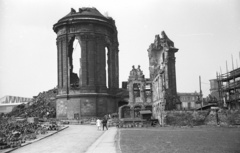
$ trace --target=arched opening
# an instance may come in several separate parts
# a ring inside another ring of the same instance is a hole
[[[121,112],[122,116],[120,117],[125,118],[130,118],[131,117],[130,112],[131,110],[129,106],[126,106],[122,107],[122,114]]]
[[[124,105],[127,105],[129,103],[126,101],[122,100],[118,102],[118,107],[120,107]]]
[[[72,56],[73,60],[73,73],[75,73],[79,76],[77,77],[80,77],[81,61],[81,48],[78,40],[76,38],[73,43],[73,52]]]
[[[135,106],[134,109],[134,118],[140,118],[140,114],[141,106]]]
[[[108,71],[109,73],[108,66],[109,60],[108,55],[109,57],[109,51],[108,47],[105,47],[105,67],[106,77],[105,75],[106,79],[106,87],[109,88],[109,83],[108,80],[109,82],[108,78],[109,74]]]
[[[70,86],[73,88],[79,87],[81,78],[81,60],[80,62],[81,56],[81,48],[78,40],[74,37],[72,37],[68,45],[68,54],[69,60],[70,76]]]

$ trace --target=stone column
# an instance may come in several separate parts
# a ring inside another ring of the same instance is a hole
[[[79,87],[82,87],[82,51],[83,53],[82,48],[82,42],[79,36],[80,35],[76,36],[76,40],[77,39],[79,44],[81,48],[81,53],[78,53],[81,55],[79,61],[80,68],[79,71]]]
[[[173,90],[172,92],[176,95],[177,95],[177,90],[176,77],[176,73],[175,60],[176,58],[175,57],[175,53],[173,50],[172,55],[170,59],[171,61],[171,68],[172,72],[171,70],[172,75],[172,79],[171,77]]]
[[[119,59],[118,60],[119,56],[118,56],[119,51],[118,50],[116,50],[115,55],[116,55],[115,62],[116,63],[116,73],[115,73],[115,78],[116,78],[116,87],[117,89],[119,88]],[[116,48],[117,49],[117,48]]]
[[[175,98],[177,97],[176,84],[175,64],[175,51],[176,53],[178,49],[170,49],[165,52],[166,56],[166,61],[165,59],[166,64],[165,68],[166,90],[167,88],[166,95],[167,93],[166,105],[166,109],[171,110],[176,108],[176,100]]]
[[[110,47],[112,48],[111,51],[111,58],[110,56],[111,60],[111,64],[110,62],[111,66],[111,89],[114,90],[115,88],[115,73],[116,75],[115,70],[115,61],[116,63],[115,58],[115,53],[114,46]]]
[[[85,90],[88,92],[98,92],[100,84],[102,84],[102,80],[103,82],[101,71],[105,71],[103,66],[104,61],[100,58],[103,58],[105,49],[102,43],[102,41],[97,40],[97,36],[88,34],[83,34],[85,35],[81,35],[81,47],[82,53],[81,57],[82,67],[82,87],[79,89],[83,91],[82,92]]]
[[[110,90],[111,92],[112,86],[112,76],[113,70],[112,65],[113,59],[112,61],[112,56],[113,52],[112,54],[113,49],[112,51],[112,46],[109,46],[108,51],[108,73],[109,71],[108,76],[108,84],[109,82],[108,87]]]
[[[57,44],[56,42],[57,46],[57,50],[58,62],[57,66],[58,64],[58,89],[62,88],[62,40],[61,39],[57,39]]]
[[[69,79],[68,73],[69,69],[68,68],[68,63],[67,48],[67,38],[65,35],[62,39],[62,50],[61,48],[62,52],[62,68],[63,84],[63,93],[66,94],[67,94],[68,90],[68,77]]]
[[[165,67],[164,72],[165,78],[164,76],[165,87],[168,91],[169,88],[169,75],[168,71],[169,67],[168,58],[168,52],[165,52]]]
[[[82,76],[82,87],[81,85],[80,90],[86,89],[86,88],[88,84],[87,77],[88,77],[87,70],[88,60],[87,45],[87,40],[86,40],[84,35],[81,35],[80,39],[81,41],[81,62],[82,66],[81,64]]]
[[[145,95],[145,82],[141,82],[140,91],[141,102],[142,101],[144,104],[146,102]]]
[[[105,46],[104,37],[99,36],[97,40],[97,58],[96,62],[97,60],[96,67],[97,65],[96,73],[96,77],[97,81],[96,85],[98,86],[99,90],[99,92],[104,91],[106,91],[106,72],[107,74],[106,69],[106,60],[107,60],[105,56]],[[106,53],[107,55],[107,52]]]
[[[89,83],[88,86],[92,89],[96,88],[95,87],[95,76],[96,60],[96,49],[95,51],[96,45],[94,44],[96,44],[94,39],[92,35],[88,35],[89,41],[88,39],[87,46],[87,51],[89,56],[88,57],[88,62],[89,60],[87,69],[88,73],[88,80],[89,78],[88,83]]]
[[[112,75],[113,79],[112,77],[113,80],[111,81],[113,82],[112,87],[114,90],[118,88],[119,88],[119,81],[118,72],[119,74],[118,65],[118,50],[116,46],[116,44],[114,44],[113,47],[113,51],[112,60],[113,58],[112,66],[113,70],[112,68],[113,73],[112,71],[113,74]]]

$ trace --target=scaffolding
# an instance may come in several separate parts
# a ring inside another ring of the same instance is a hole
[[[224,107],[230,109],[240,109],[240,68],[238,68],[224,74],[217,74],[218,89],[219,93],[220,103],[219,102],[220,107]]]

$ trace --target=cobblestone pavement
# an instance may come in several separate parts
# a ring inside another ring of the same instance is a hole
[[[97,127],[93,125],[69,125],[69,128],[66,129],[49,137],[46,138],[31,144],[20,148],[12,152],[13,153],[84,153],[104,132],[102,131],[97,131]]]
[[[240,128],[235,128],[213,127],[192,127],[194,128],[187,127],[183,128],[177,127],[161,127],[159,128],[126,128],[118,130],[120,137],[120,149],[122,153],[240,153]]]

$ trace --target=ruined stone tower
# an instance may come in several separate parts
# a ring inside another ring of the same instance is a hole
[[[178,49],[174,47],[174,43],[168,38],[164,31],[161,34],[161,39],[159,35],[155,36],[154,44],[153,42],[148,49],[149,61],[150,79],[152,80],[153,94],[153,101],[154,105],[158,107],[163,107],[160,109],[169,110],[176,109],[178,106],[178,100],[177,93],[176,80],[175,59],[175,54],[178,50]]]
[[[58,84],[57,109],[57,118],[68,118],[66,119],[80,118],[96,116],[102,116],[108,113],[116,112],[117,106],[115,95],[119,87],[119,75],[118,52],[118,46],[117,29],[115,25],[115,21],[110,17],[105,17],[95,8],[79,8],[78,12],[71,8],[71,12],[54,24],[53,29],[57,35],[57,40],[58,76]],[[74,66],[73,55],[76,51],[75,43],[80,44],[80,51],[76,54],[80,57],[77,60],[78,64]],[[79,67],[78,72],[73,72],[74,67]]]

